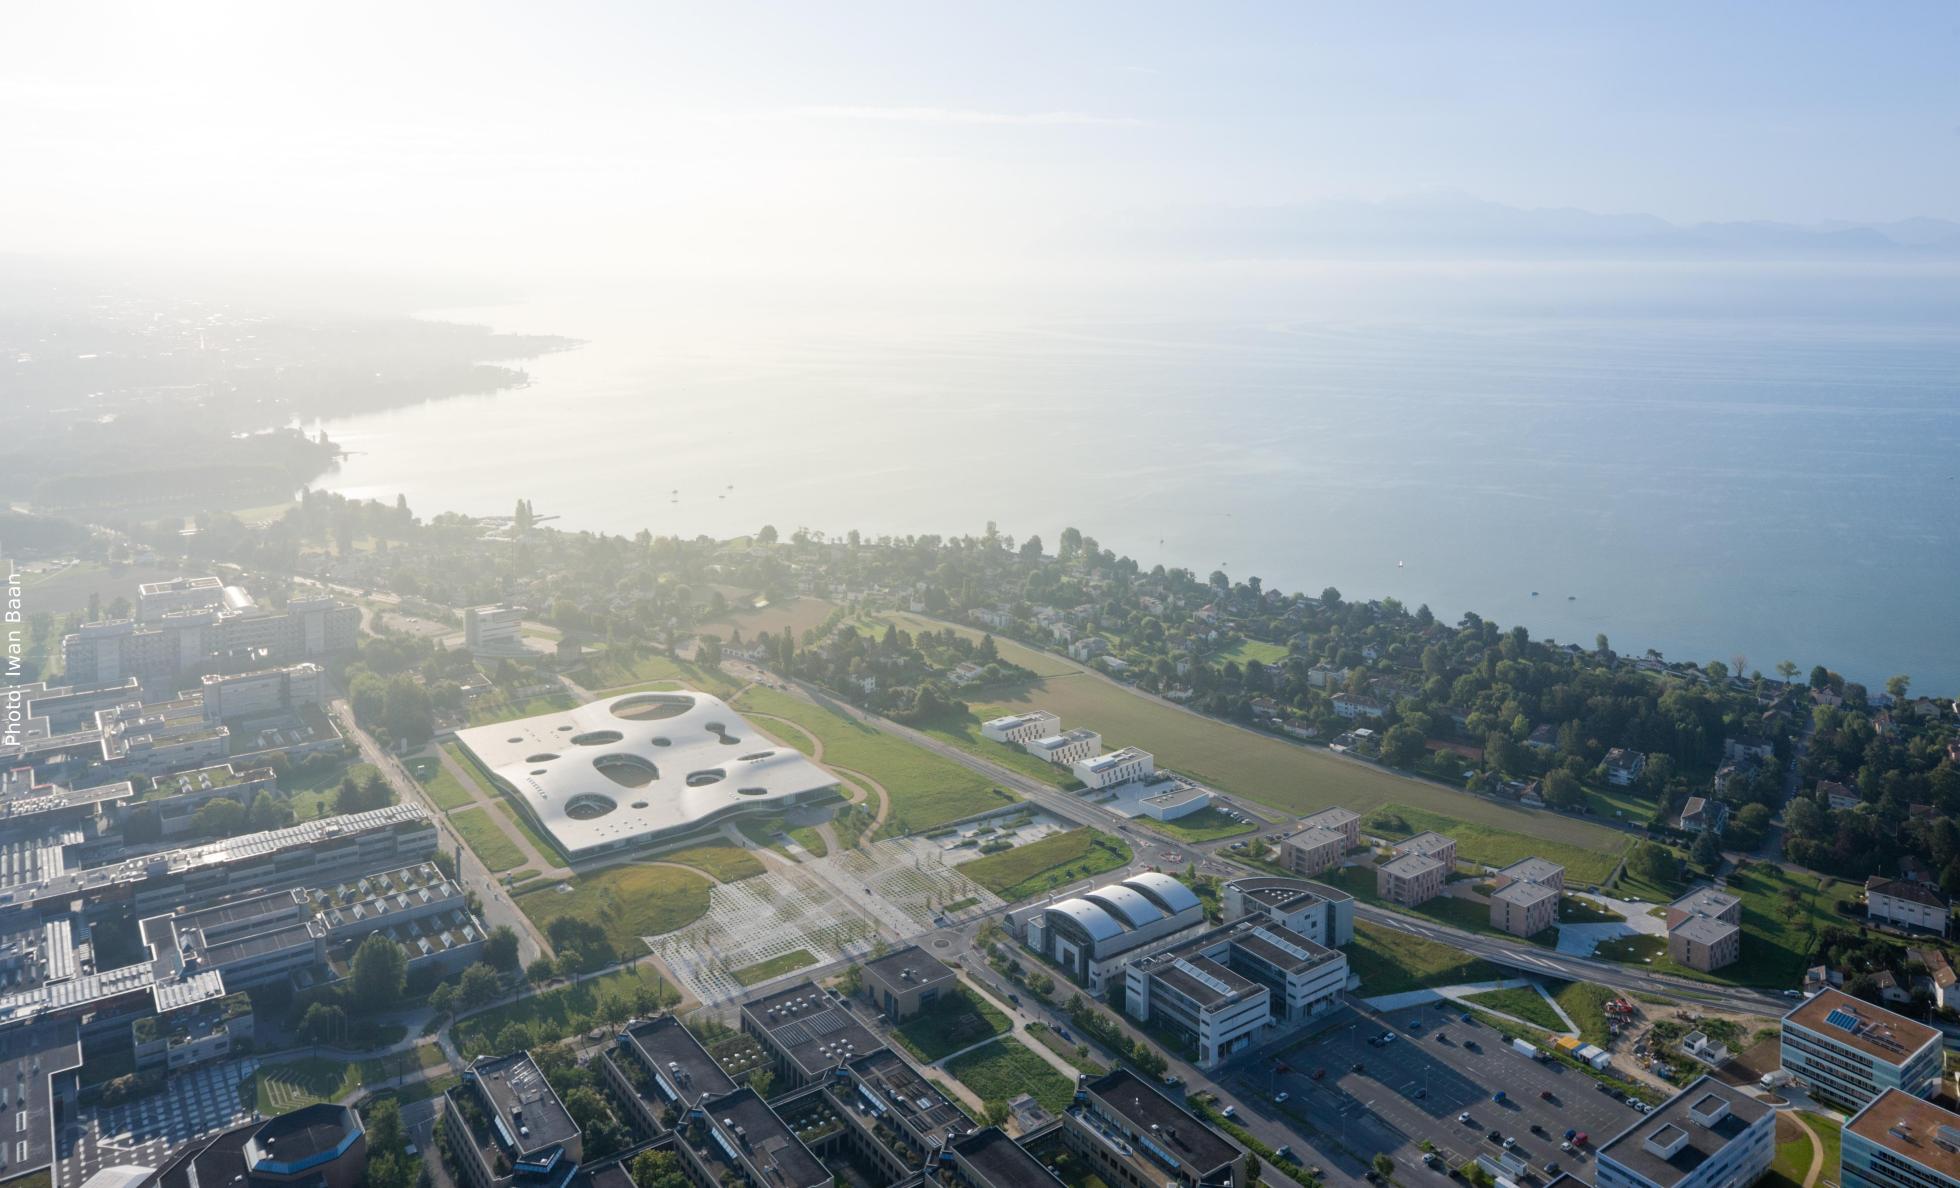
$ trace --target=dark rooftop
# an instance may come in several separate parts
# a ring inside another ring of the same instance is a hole
[[[262,1124],[253,1132],[246,1151],[247,1157],[254,1165],[271,1160],[291,1164],[334,1152],[350,1135],[359,1133],[362,1128],[357,1114],[349,1107],[331,1103],[318,1103],[274,1117]]]
[[[863,971],[885,984],[895,988],[930,984],[953,978],[953,971],[916,945],[909,945],[864,964]]]
[[[1746,1131],[1749,1125],[1773,1112],[1774,1108],[1704,1075],[1607,1142],[1598,1152],[1600,1159],[1610,1159],[1663,1188],[1678,1183]],[[1650,1141],[1673,1151],[1665,1156],[1650,1148]],[[1718,1111],[1722,1115],[1711,1127],[1704,1120]]]
[[[816,1075],[884,1046],[857,1019],[814,983],[809,981],[750,1001],[743,1006],[744,1014],[786,1052],[807,1077]]]
[[[535,1152],[572,1141],[580,1132],[554,1091],[527,1052],[497,1058],[481,1057],[467,1069],[466,1079],[474,1082],[489,1113],[520,1154]]]
[[[964,1137],[952,1144],[952,1151],[975,1173],[986,1188],[1021,1188],[1025,1185],[1058,1185],[1063,1183],[1049,1172],[1041,1161],[1034,1157],[997,1127],[989,1127]]]
[[[730,1168],[747,1165],[759,1182],[781,1188],[806,1188],[831,1183],[831,1174],[763,1100],[747,1087],[703,1103],[709,1120],[703,1139],[689,1145],[710,1164]]]
[[[670,1015],[633,1025],[622,1038],[623,1045],[632,1047],[660,1082],[662,1090],[670,1099],[691,1103],[707,1097],[728,1093],[736,1088],[735,1082],[677,1019]]]
[[[910,1065],[888,1049],[854,1061],[850,1067],[860,1083],[857,1092],[862,1099],[867,1093],[878,1100],[865,1102],[875,1110],[889,1111],[907,1124],[924,1141],[950,1132],[963,1134],[975,1128],[976,1123],[932,1086]]]
[[[1150,1137],[1200,1177],[1240,1157],[1242,1152],[1236,1143],[1219,1134],[1128,1069],[1118,1069],[1089,1081],[1086,1087],[1098,1111],[1120,1124],[1129,1137]]]

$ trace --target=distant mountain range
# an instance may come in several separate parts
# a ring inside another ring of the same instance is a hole
[[[1618,259],[1960,260],[1960,222],[1924,217],[1886,223],[1832,222],[1808,225],[1761,221],[1679,224],[1648,214],[1603,214],[1572,208],[1520,208],[1453,193],[1437,193],[1381,201],[1325,200],[1276,207],[1190,208],[1142,216],[1112,229],[1128,247],[1225,257],[1272,258],[1464,257]]]

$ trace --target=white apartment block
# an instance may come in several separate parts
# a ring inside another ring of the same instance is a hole
[[[1013,744],[1028,744],[1040,739],[1060,734],[1061,723],[1059,717],[1047,711],[1037,710],[1026,713],[1005,716],[985,721],[981,727],[982,736],[995,741]]]
[[[1155,772],[1154,759],[1151,754],[1135,747],[1127,747],[1094,758],[1079,760],[1071,765],[1071,772],[1089,789],[1100,789],[1147,776]]]
[[[201,678],[203,718],[207,721],[221,721],[232,718],[259,716],[291,709],[301,705],[322,706],[326,700],[323,671],[318,664],[308,663],[230,675],[210,674]]]
[[[1103,740],[1097,731],[1076,728],[1065,733],[1040,737],[1024,745],[1029,752],[1059,766],[1070,766],[1079,761],[1100,754]]]
[[[1852,1109],[1861,1109],[1892,1088],[1916,1097],[1928,1097],[1937,1090],[1943,1063],[1942,1032],[1833,989],[1825,989],[1784,1015],[1782,1025],[1782,1068],[1816,1097]]]

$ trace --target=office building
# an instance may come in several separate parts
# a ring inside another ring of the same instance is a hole
[[[1899,1089],[1912,1096],[1929,1097],[1936,1091],[1942,1070],[1941,1031],[1827,987],[1786,1014],[1782,1020],[1781,1067],[1817,1097],[1850,1110],[1861,1109],[1889,1089]]]
[[[1257,917],[1207,931],[1131,961],[1125,968],[1125,1012],[1142,1022],[1154,1022],[1188,1038],[1197,1054],[1194,1062],[1206,1069],[1261,1041],[1271,1027],[1295,1024],[1337,1005],[1350,977],[1346,956],[1268,919]]]
[[[834,1070],[883,1046],[850,1011],[812,981],[805,982],[749,1000],[741,1008],[741,1030],[755,1037],[774,1061],[775,1085],[784,1091],[830,1076]]]
[[[677,1131],[681,1147],[700,1177],[696,1182],[711,1185],[747,1184],[775,1188],[825,1188],[836,1183],[831,1173],[759,1096],[746,1087],[702,1103],[699,1118]]]
[[[1227,924],[1255,916],[1268,918],[1330,949],[1351,943],[1353,939],[1354,899],[1346,892],[1327,885],[1300,879],[1270,876],[1250,876],[1225,883],[1221,897],[1222,916]]]
[[[1194,892],[1171,876],[1148,871],[1079,895],[1041,905],[1026,916],[1025,937],[1027,944],[1062,966],[1071,978],[1099,997],[1107,979],[1134,955],[1205,925],[1204,907]]]
[[[527,1052],[497,1057],[479,1057],[464,1070],[460,1083],[445,1093],[441,1104],[445,1137],[455,1165],[468,1188],[565,1188],[582,1158],[582,1132]]]
[[[143,623],[133,619],[89,623],[62,639],[63,671],[71,682],[84,685],[114,683],[133,677],[147,682],[168,682],[204,672],[234,672],[295,663],[352,650],[358,641],[360,608],[329,598],[294,599],[278,612],[261,608],[236,587],[227,589],[220,605],[169,611]]]
[[[1030,712],[994,718],[982,723],[981,730],[984,737],[1003,743],[1020,744],[1031,743],[1043,738],[1060,734],[1060,718],[1049,711],[1036,710]]]
[[[1128,747],[1091,758],[1076,760],[1071,766],[1071,772],[1085,787],[1092,790],[1104,788],[1153,774],[1155,770],[1153,755],[1138,748]]]
[[[1898,1089],[1888,1089],[1852,1117],[1842,1130],[1839,1181],[1843,1188],[1960,1188],[1960,1115]]]
[[[361,1181],[367,1157],[366,1133],[358,1112],[349,1106],[321,1102],[262,1121],[254,1121],[212,1137],[199,1139],[175,1152],[163,1166],[140,1179],[127,1180],[126,1188],[355,1188]]]
[[[886,1017],[895,1021],[907,1019],[938,1000],[941,995],[955,992],[958,987],[957,977],[953,971],[917,945],[910,945],[864,963],[861,967],[861,977],[864,993]]]
[[[1245,1152],[1233,1140],[1215,1131],[1148,1082],[1125,1068],[1083,1080],[1062,1125],[1063,1140],[1107,1183],[1172,1188],[1245,1188]]]
[[[1043,736],[1024,745],[1028,752],[1059,766],[1070,767],[1075,763],[1100,753],[1102,745],[1100,733],[1092,730],[1076,729],[1059,734]]]
[[[955,1140],[948,1145],[943,1161],[959,1188],[1059,1188],[1064,1183],[998,1127],[987,1127]]]
[[[1766,1174],[1775,1156],[1775,1108],[1705,1074],[1602,1146],[1596,1156],[1597,1188],[1746,1188]]]

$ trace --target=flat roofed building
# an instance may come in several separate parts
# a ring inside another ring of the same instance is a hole
[[[463,613],[466,648],[473,652],[515,652],[522,648],[521,629],[524,611],[520,608],[499,604],[466,608]]]
[[[174,679],[181,673],[200,671],[237,671],[299,661],[349,650],[357,644],[361,613],[357,606],[328,598],[293,599],[281,610],[268,610],[253,603],[248,595],[228,589],[221,605],[167,611],[148,623],[129,619],[83,624],[79,631],[62,637],[63,672],[78,684],[101,684],[135,677],[145,681]]]
[[[1705,1074],[1600,1147],[1595,1161],[1598,1188],[1747,1188],[1766,1173],[1775,1156],[1775,1108]]]
[[[1273,1020],[1269,988],[1246,977],[1202,951],[1202,947],[1179,946],[1171,950],[1138,959],[1126,968],[1125,1012],[1133,1018],[1162,1026],[1188,1039],[1195,1050],[1194,1064],[1208,1070],[1237,1052],[1252,1046]]]
[[[448,1090],[443,1099],[444,1131],[456,1165],[471,1188],[502,1188],[514,1184],[547,1188],[562,1188],[574,1174],[582,1154],[582,1132],[527,1052],[497,1057],[480,1057],[465,1068],[460,1084]]]
[[[499,787],[511,791],[527,816],[576,859],[693,832],[719,820],[745,812],[780,813],[787,807],[830,793],[838,780],[795,750],[774,745],[719,699],[693,690],[633,693],[592,702],[571,710],[462,730],[456,737]]]
[[[1209,789],[1173,778],[1170,788],[1143,798],[1137,802],[1137,809],[1143,815],[1159,821],[1173,821],[1210,807],[1214,796]]]
[[[1311,827],[1287,836],[1280,844],[1280,860],[1282,865],[1299,875],[1310,876],[1322,874],[1341,865],[1350,847],[1350,843],[1344,833],[1338,830],[1320,827]]]
[[[1323,946],[1336,947],[1352,943],[1354,900],[1347,892],[1327,885],[1303,879],[1274,876],[1250,876],[1225,883],[1220,908],[1227,924],[1257,915],[1269,918]]]
[[[805,982],[749,1000],[741,1008],[742,1030],[756,1037],[775,1061],[779,1084],[785,1089],[795,1088],[825,1076],[840,1067],[883,1046],[845,1007],[812,981]]]
[[[1905,929],[1927,931],[1944,937],[1949,931],[1952,915],[1950,899],[1935,886],[1918,880],[1872,876],[1867,881],[1865,890],[1869,918],[1873,921]]]
[[[949,1100],[905,1060],[887,1048],[853,1061],[847,1068],[850,1086],[833,1086],[833,1093],[847,1104],[868,1112],[874,1120],[893,1123],[915,1156],[922,1158],[959,1136],[973,1131],[976,1124],[958,1105]]]
[[[988,1127],[954,1140],[947,1149],[953,1164],[955,1178],[966,1188],[1040,1188],[1064,1184],[1047,1167],[997,1127]]]
[[[1441,893],[1451,866],[1440,859],[1417,853],[1406,853],[1376,867],[1377,893],[1380,898],[1406,906],[1419,905]]]
[[[1300,830],[1317,829],[1328,829],[1342,833],[1349,847],[1360,845],[1360,827],[1361,815],[1338,805],[1301,818],[1298,824]]]
[[[1389,847],[1391,853],[1396,856],[1416,855],[1432,858],[1453,868],[1456,862],[1456,843],[1451,837],[1432,831],[1424,831],[1402,841],[1393,843]]]
[[[1700,887],[1670,904],[1667,910],[1666,921],[1670,929],[1687,919],[1697,915],[1739,924],[1741,920],[1741,902],[1738,896],[1712,887]]]
[[[1029,752],[1059,766],[1071,766],[1076,762],[1100,753],[1102,746],[1101,735],[1094,730],[1075,729],[1062,733],[1040,737],[1024,745]]]
[[[1177,1188],[1245,1188],[1245,1151],[1128,1069],[1119,1069],[1081,1083],[1076,1102],[1063,1120],[1063,1139],[1072,1150],[1087,1157],[1093,1169],[1108,1183],[1173,1186]]]
[[[1024,713],[997,717],[982,723],[981,730],[984,737],[1004,743],[1025,744],[1060,734],[1061,720],[1054,714],[1043,709]]]
[[[207,575],[138,584],[137,618],[139,622],[152,623],[168,614],[186,610],[216,609],[225,605],[225,588],[221,578]]]
[[[864,963],[861,968],[864,992],[884,1015],[895,1020],[905,1020],[957,987],[957,977],[953,971],[917,945],[910,945]]]
[[[1899,1089],[1916,1097],[1927,1097],[1936,1091],[1942,1069],[1941,1031],[1832,989],[1824,989],[1782,1017],[1781,1068],[1819,1098],[1853,1109],[1860,1109],[1889,1089]]]
[[[1560,893],[1565,887],[1564,866],[1539,857],[1529,857],[1498,870],[1493,879],[1495,887],[1502,888],[1521,881],[1547,886]]]
[[[707,1098],[732,1092],[737,1086],[732,1078],[676,1017],[665,1015],[631,1024],[602,1057],[602,1071],[617,1097],[632,1105],[643,1131],[656,1132],[666,1126],[665,1115],[670,1110],[683,1114]]]
[[[1741,954],[1743,929],[1737,924],[1707,916],[1691,916],[1667,931],[1667,950],[1671,959],[1684,966],[1706,972],[1720,969],[1738,960]]]
[[[1154,759],[1150,753],[1134,747],[1127,747],[1092,758],[1081,759],[1071,763],[1072,774],[1089,789],[1099,789],[1151,775],[1155,772]]]
[[[1840,1182],[1844,1188],[1960,1188],[1960,1115],[1898,1089],[1888,1089],[1857,1113],[1843,1128],[1840,1155]]]
[[[745,1087],[702,1104],[706,1124],[679,1131],[682,1143],[695,1158],[711,1184],[749,1183],[780,1188],[824,1188],[836,1182],[829,1171],[755,1092]]]
[[[324,670],[316,663],[305,663],[232,674],[207,674],[200,678],[201,712],[205,720],[214,721],[287,711],[303,705],[322,706],[325,702]]]
[[[1525,881],[1516,881],[1496,889],[1490,896],[1489,918],[1491,926],[1520,937],[1533,936],[1554,926],[1557,921],[1560,892],[1551,886]]]

